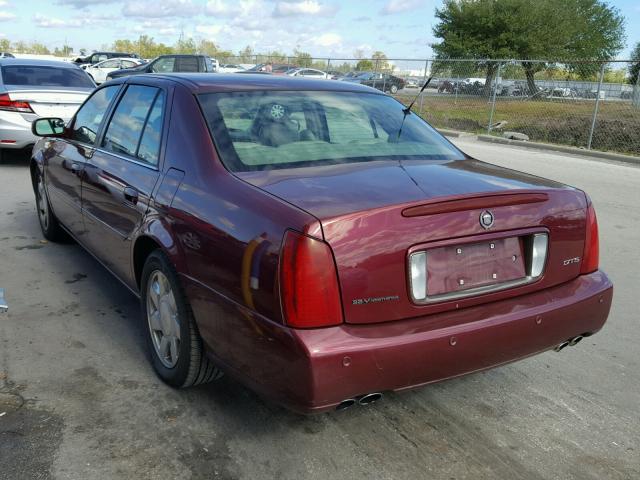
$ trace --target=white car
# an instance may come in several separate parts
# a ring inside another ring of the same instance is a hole
[[[236,64],[220,64],[217,71],[220,73],[233,73],[242,72],[246,70],[242,65]]]
[[[306,68],[295,68],[289,70],[285,72],[286,75],[291,76],[296,76],[307,78],[313,78],[324,79],[331,78],[331,76],[325,72],[316,69]]]
[[[0,156],[5,149],[21,149],[34,144],[37,139],[31,131],[31,122],[40,117],[56,117],[68,121],[88,96],[95,88],[95,84],[83,70],[74,64],[60,61],[53,61],[18,59],[0,59]]]
[[[111,58],[95,64],[88,64],[82,67],[87,73],[94,80],[96,84],[100,84],[106,81],[107,74],[113,71],[123,69],[136,67],[144,63],[142,60],[134,58]]]

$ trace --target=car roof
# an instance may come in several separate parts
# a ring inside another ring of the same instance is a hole
[[[146,74],[120,78],[109,82],[118,83],[139,82],[145,79],[162,79],[179,83],[195,93],[243,91],[270,90],[325,91],[348,92],[361,92],[381,94],[378,90],[354,83],[344,82],[333,82],[322,79],[315,79],[265,74],[239,73],[167,73],[163,74]]]
[[[79,68],[75,63],[69,62],[50,60],[27,59],[23,58],[2,58],[0,61],[0,66],[6,65],[27,66],[48,66],[64,68]]]

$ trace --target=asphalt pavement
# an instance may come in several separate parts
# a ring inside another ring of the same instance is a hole
[[[78,245],[45,243],[40,233],[25,158],[14,157],[0,167],[0,288],[5,288],[10,311],[0,315],[0,480],[45,479],[396,479],[640,479],[640,332],[637,307],[640,272],[640,168],[577,157],[460,139],[455,142],[470,154],[487,161],[558,180],[585,189],[593,199],[599,219],[601,239],[601,266],[615,282],[614,303],[609,321],[600,333],[560,353],[549,352],[517,363],[403,393],[386,395],[380,403],[311,417],[299,416],[267,402],[227,377],[216,383],[183,391],[172,390],[158,380],[147,361],[137,300]]]

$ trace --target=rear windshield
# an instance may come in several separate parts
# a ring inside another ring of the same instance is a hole
[[[78,68],[43,66],[6,65],[1,67],[2,82],[6,85],[29,86],[46,86],[65,87],[94,88],[95,86],[91,80],[85,72]]]
[[[410,160],[414,159],[445,160],[464,159],[462,154],[416,114],[405,114],[403,105],[386,95],[365,93],[300,91],[259,91],[245,92],[200,94],[199,99],[211,133],[225,165],[232,171],[242,171],[302,167],[320,164],[333,164],[380,160]]]

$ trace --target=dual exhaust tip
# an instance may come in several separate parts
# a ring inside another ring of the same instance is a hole
[[[372,404],[379,400],[383,397],[383,394],[378,392],[374,392],[359,397],[346,399],[339,403],[336,408],[337,411],[344,410],[348,408],[357,404],[363,406]]]
[[[574,346],[578,344],[585,336],[586,335],[578,335],[576,336],[571,338],[563,342],[554,348],[554,352],[559,352],[568,346]]]

